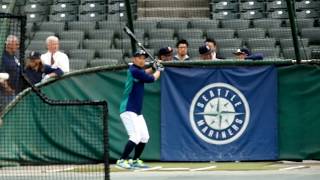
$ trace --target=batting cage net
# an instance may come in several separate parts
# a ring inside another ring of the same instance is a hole
[[[1,100],[0,153],[0,180],[19,179],[97,179],[105,180],[109,178],[108,135],[107,117],[108,111],[106,101],[55,100],[51,99],[37,87],[31,84],[29,79],[24,74],[24,36],[26,21],[25,16],[15,16],[7,14],[0,14],[0,35],[1,45],[4,50],[1,55],[2,59],[1,64],[1,73],[5,73],[9,74],[9,79],[3,78],[1,81]]]

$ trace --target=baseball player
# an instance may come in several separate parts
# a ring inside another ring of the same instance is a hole
[[[134,53],[132,60],[134,64],[130,65],[127,74],[127,79],[125,84],[125,88],[122,100],[120,106],[120,117],[124,125],[129,136],[129,139],[126,145],[122,154],[121,158],[117,161],[116,166],[123,168],[129,169],[134,168],[147,168],[143,161],[139,159],[143,151],[145,146],[149,139],[149,135],[146,123],[144,118],[142,114],[141,115],[143,101],[144,89],[144,83],[151,83],[157,80],[160,76],[160,72],[164,70],[164,67],[160,64],[155,64],[154,66],[155,72],[152,68],[144,69],[145,63],[145,59],[149,57],[146,52],[142,50],[140,50]],[[135,149],[134,158],[129,160],[129,155]]]

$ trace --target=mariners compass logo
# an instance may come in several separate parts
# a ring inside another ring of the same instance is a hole
[[[249,122],[250,116],[250,110],[249,105],[244,95],[238,89],[233,86],[229,84],[223,83],[214,83],[206,86],[199,90],[194,97],[191,104],[189,115],[192,128],[199,138],[211,144],[221,145],[230,143],[236,140],[243,134],[246,129]]]

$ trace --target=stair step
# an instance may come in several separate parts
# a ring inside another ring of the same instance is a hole
[[[194,8],[196,7],[188,8],[182,8],[172,7],[170,8],[138,8],[138,17],[151,17],[164,18],[168,17],[177,18],[175,17],[186,18],[205,17],[209,17],[210,13],[209,12],[209,7],[201,8]]]
[[[150,8],[163,7],[200,7],[208,7],[209,5],[209,4],[208,0],[141,0],[139,1],[138,2],[138,7],[146,7]]]

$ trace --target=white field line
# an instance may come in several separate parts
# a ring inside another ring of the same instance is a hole
[[[160,171],[188,171],[191,169],[189,168],[182,168],[176,167],[178,168],[162,168],[158,170]]]
[[[279,171],[284,171],[296,169],[306,168],[308,166],[304,166],[303,165],[299,166],[295,166],[284,168],[279,169]]]
[[[190,171],[202,171],[216,168],[216,166],[210,166],[201,168],[190,169]]]
[[[137,169],[133,171],[135,172],[142,172],[147,171],[158,170],[162,168],[162,166],[157,166],[153,167],[147,168]]]
[[[51,173],[62,172],[66,171],[73,170],[76,168],[74,167],[69,167],[67,168],[62,168],[50,170],[45,170],[44,173]]]

